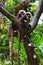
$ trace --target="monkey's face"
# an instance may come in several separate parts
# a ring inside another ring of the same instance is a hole
[[[26,12],[24,20],[24,22],[30,22],[30,20],[31,16],[32,16],[30,12]]]
[[[18,17],[18,19],[22,18],[25,14],[26,12],[24,10],[20,10],[17,17]]]

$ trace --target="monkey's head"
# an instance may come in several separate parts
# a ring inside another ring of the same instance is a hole
[[[32,17],[32,14],[30,12],[26,12],[26,15],[27,19]]]
[[[20,10],[17,16],[18,18],[19,19],[25,15],[27,13],[23,10]]]
[[[32,16],[30,12],[26,12],[24,19],[24,22],[30,22],[30,19]]]

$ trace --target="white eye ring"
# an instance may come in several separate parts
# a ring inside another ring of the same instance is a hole
[[[32,14],[30,12],[26,12],[27,15],[29,13],[31,16],[32,18]]]

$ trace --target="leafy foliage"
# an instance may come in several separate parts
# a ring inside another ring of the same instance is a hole
[[[33,45],[35,48],[34,49],[39,61],[39,63],[38,61],[39,65],[41,65],[39,64],[43,65],[43,34],[41,30],[40,32],[40,27],[42,31],[43,29],[42,30],[43,26],[42,28],[43,24],[40,25],[38,25],[36,29],[31,33],[31,39],[33,43]]]
[[[31,3],[27,6],[27,11],[30,11],[32,14],[33,16],[35,13],[38,5],[35,5],[38,3],[33,3],[35,2]]]
[[[11,0],[7,0],[9,1],[6,1],[5,6],[4,6],[6,10],[10,12],[12,15],[14,13],[14,9],[17,4],[15,4],[17,3]]]

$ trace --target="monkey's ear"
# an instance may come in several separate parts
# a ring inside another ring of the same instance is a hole
[[[29,16],[30,19],[32,16],[33,15],[29,12],[26,12],[26,15]]]

